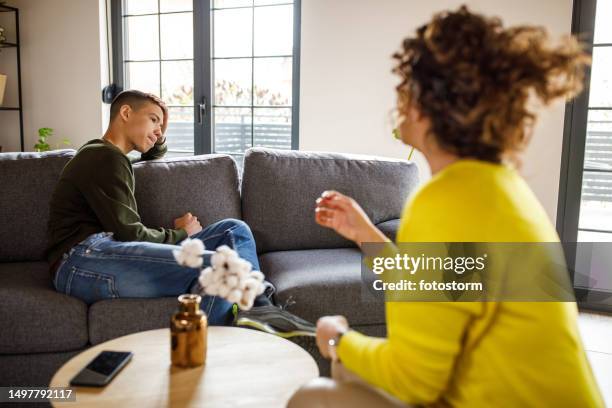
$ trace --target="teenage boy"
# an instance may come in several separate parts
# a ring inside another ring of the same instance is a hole
[[[236,250],[240,257],[250,262],[255,270],[260,270],[253,236],[247,224],[237,219],[224,219],[203,228],[195,215],[187,213],[175,219],[173,229],[148,227],[142,224],[134,195],[135,180],[131,160],[126,155],[133,150],[141,152],[141,160],[150,160],[162,158],[167,150],[165,134],[168,123],[168,108],[157,96],[129,89],[119,94],[111,104],[109,126],[103,137],[87,142],[68,163],[63,170],[50,202],[47,253],[56,290],[78,298],[89,304],[107,298],[149,298],[175,296],[185,293],[200,293],[202,289],[198,284],[199,269],[181,266],[175,261],[172,252],[182,240],[188,237],[200,239],[210,251],[224,244]],[[254,309],[238,316],[252,316],[279,331],[289,332],[299,329],[313,330],[312,325],[272,304],[270,299],[275,289],[266,281],[266,291],[255,299]],[[227,325],[237,320],[231,303],[219,297],[203,296],[201,308],[207,313],[210,325]],[[203,260],[209,266],[211,252],[207,250]]]

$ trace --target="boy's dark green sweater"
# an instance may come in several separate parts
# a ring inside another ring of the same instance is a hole
[[[121,150],[109,142],[101,139],[88,141],[67,164],[63,170],[50,202],[50,213],[48,227],[48,236],[47,259],[52,266],[63,254],[90,235],[99,232],[114,232],[114,238],[120,241],[141,241],[174,244],[187,237],[186,231],[182,229],[148,228],[141,223],[134,194],[135,181],[131,161]],[[166,143],[155,146],[141,156],[141,160],[148,160],[160,158],[167,152]]]

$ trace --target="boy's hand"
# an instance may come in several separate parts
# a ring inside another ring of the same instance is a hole
[[[189,237],[201,231],[202,227],[198,219],[189,212],[184,215],[174,220],[174,225],[175,229],[184,229]]]
[[[166,141],[164,136],[168,125],[169,113],[168,108],[164,101],[152,93],[147,95],[159,105],[163,112],[163,116],[161,128],[161,135],[158,139],[157,144],[162,144]]]

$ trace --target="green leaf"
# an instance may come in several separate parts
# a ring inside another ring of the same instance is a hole
[[[37,130],[40,137],[47,137],[52,136],[53,132],[53,129],[51,128],[44,127]]]

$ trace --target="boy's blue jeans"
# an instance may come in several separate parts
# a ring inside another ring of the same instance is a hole
[[[101,232],[92,235],[72,248],[68,253],[64,254],[55,276],[54,284],[57,291],[79,298],[88,304],[104,299],[119,298],[149,298],[175,296],[185,293],[199,293],[201,289],[198,280],[200,270],[181,266],[175,260],[172,251],[181,247],[174,245],[145,242],[123,242],[115,240],[110,232]],[[201,238],[206,248],[203,267],[210,265],[210,257],[216,248],[222,245],[227,245],[252,264],[254,270],[260,270],[257,256],[254,238],[248,225],[242,221],[234,219],[226,219],[210,225],[190,238]],[[232,304],[219,297],[202,295],[201,309],[207,313],[209,325],[222,325],[232,323]]]

